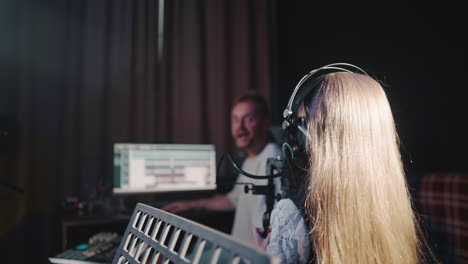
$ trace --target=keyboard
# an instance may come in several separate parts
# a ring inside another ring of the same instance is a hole
[[[114,257],[116,252],[119,245],[119,241],[112,241],[110,242],[100,242],[90,245],[89,248],[82,250],[74,249],[70,249],[58,254],[53,257],[49,257],[49,261],[52,263],[63,264],[103,264],[112,263]]]

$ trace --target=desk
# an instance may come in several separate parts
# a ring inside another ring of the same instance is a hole
[[[91,236],[99,232],[116,232],[122,235],[126,228],[131,217],[130,215],[65,215],[60,218],[61,228],[61,249],[62,251],[73,247],[80,243],[86,243]]]

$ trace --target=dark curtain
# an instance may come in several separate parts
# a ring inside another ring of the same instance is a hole
[[[166,10],[166,36],[168,109],[172,119],[168,120],[167,133],[173,142],[194,143],[212,143],[216,145],[218,155],[232,148],[232,142],[230,132],[230,107],[233,99],[249,89],[256,90],[268,99],[270,90],[269,55],[268,1],[264,0],[254,1],[242,0],[238,1],[230,0],[220,1],[216,0],[192,1],[177,0],[167,1]]]
[[[0,116],[12,117],[19,127],[15,150],[0,156],[0,181],[16,185],[25,190],[23,194],[1,186],[0,253],[3,261],[11,263],[47,263],[47,257],[56,252],[59,244],[56,209],[67,196],[76,196],[85,201],[109,196],[112,185],[112,143],[119,142],[215,143],[219,154],[232,148],[228,116],[232,99],[248,89],[254,89],[269,98],[269,58],[267,1],[226,1],[166,1],[164,9],[164,39],[158,32],[160,3],[156,0],[7,0],[0,2]]]
[[[11,263],[47,263],[47,257],[55,251],[59,241],[55,210],[66,196],[76,196],[84,200],[100,199],[112,189],[112,142],[155,142],[163,140],[156,130],[157,116],[165,114],[155,111],[158,101],[156,97],[158,62],[156,56],[158,32],[158,1],[107,0],[69,1],[58,0],[12,1],[1,3],[2,35],[3,46],[0,60],[2,97],[2,115],[12,116],[17,120],[19,133],[16,151],[9,153],[14,156],[15,166],[1,179],[24,189],[24,194],[2,189],[2,223],[1,227],[2,245],[2,260]]]

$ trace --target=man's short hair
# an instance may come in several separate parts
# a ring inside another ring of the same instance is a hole
[[[233,102],[232,106],[234,106],[239,103],[246,102],[250,102],[255,104],[259,106],[259,109],[263,117],[269,117],[269,112],[268,105],[265,98],[254,90],[249,90],[243,94],[235,99]]]

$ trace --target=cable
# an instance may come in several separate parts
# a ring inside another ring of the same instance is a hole
[[[239,168],[238,163],[237,165],[230,154],[226,152],[221,157],[218,163],[217,171],[217,175],[219,175],[219,173],[220,167],[225,157],[228,157],[231,162],[231,164],[239,173],[244,175],[250,178],[257,179],[271,179],[276,178],[281,176],[282,174],[281,172],[271,175],[256,175],[250,174],[246,172]]]

